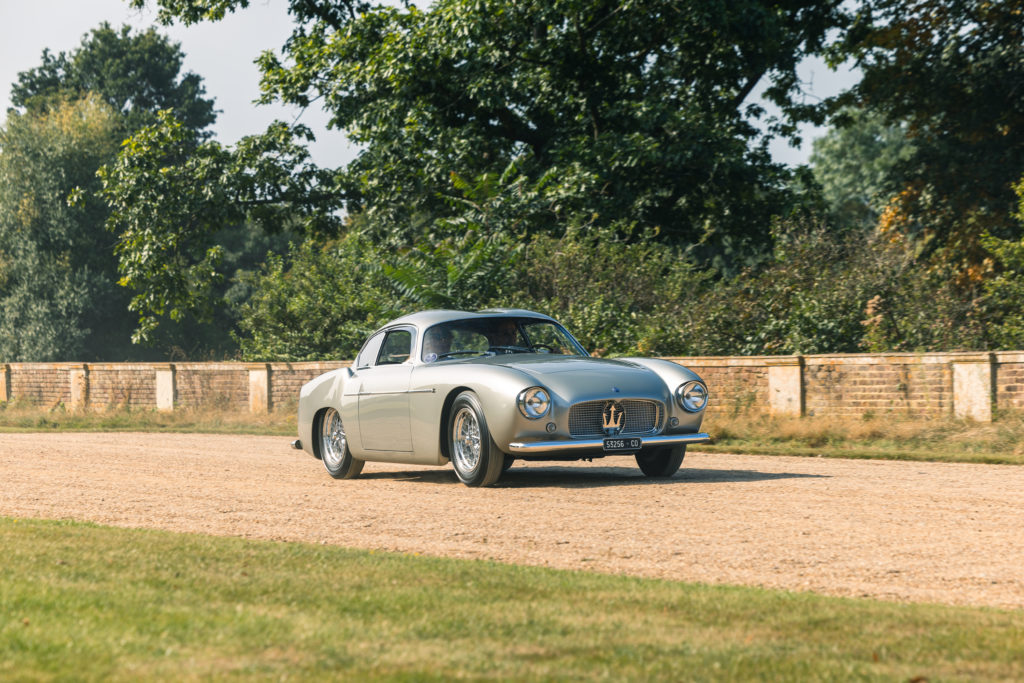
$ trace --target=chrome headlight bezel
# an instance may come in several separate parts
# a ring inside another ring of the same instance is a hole
[[[702,411],[707,406],[709,398],[707,387],[702,382],[694,380],[686,382],[678,387],[675,392],[676,401],[680,407],[688,412],[694,413]]]
[[[550,412],[551,404],[550,394],[543,387],[537,386],[526,388],[517,397],[517,405],[521,414],[528,419],[534,420],[543,418]]]

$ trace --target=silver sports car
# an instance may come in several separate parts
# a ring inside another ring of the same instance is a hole
[[[367,460],[441,466],[451,462],[460,481],[470,486],[490,486],[517,460],[586,460],[614,455],[632,455],[645,476],[670,477],[680,468],[687,444],[707,442],[710,436],[699,431],[709,392],[699,375],[671,361],[641,358],[603,359],[590,357],[575,338],[551,317],[524,310],[494,309],[473,312],[440,310],[417,313],[394,320],[369,337],[351,367],[325,373],[301,387],[298,411],[299,440],[292,444],[320,460],[335,479],[356,477]]]

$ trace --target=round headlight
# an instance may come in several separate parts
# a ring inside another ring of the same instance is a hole
[[[547,414],[550,408],[550,398],[546,390],[540,387],[531,387],[521,392],[517,398],[517,402],[520,412],[526,417],[530,419],[538,419]]]
[[[706,387],[700,381],[690,381],[678,387],[675,393],[678,404],[684,409],[690,412],[697,412],[703,409],[707,405],[708,399],[708,392]]]

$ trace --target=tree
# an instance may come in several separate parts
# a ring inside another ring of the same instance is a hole
[[[314,240],[307,240],[289,250],[287,257],[272,255],[260,272],[248,279],[254,293],[242,306],[238,340],[243,358],[252,361],[353,359],[370,333],[391,319],[407,312],[393,294],[390,284],[377,266],[380,256],[373,244],[354,231],[338,240],[322,244]]]
[[[904,127],[887,123],[881,115],[867,110],[852,109],[844,112],[844,125],[835,126],[824,136],[814,141],[810,158],[814,179],[820,184],[830,216],[837,226],[873,230],[889,201],[903,188],[897,170],[914,152],[913,142],[908,138]]]
[[[100,98],[91,97],[54,105],[43,114],[19,114],[11,111],[0,133],[0,358],[11,361],[88,360],[124,356],[130,327],[123,311],[128,299],[117,286],[110,236],[101,228],[107,208],[91,193],[98,188],[95,169],[115,154],[120,140],[121,120]],[[66,200],[75,188],[83,190],[80,202],[73,206]]]
[[[223,279],[224,230],[249,224],[277,234],[289,226],[313,236],[338,230],[330,227],[340,219],[331,211],[337,207],[335,194],[321,188],[332,179],[309,163],[307,149],[295,141],[309,135],[308,129],[277,123],[263,135],[244,138],[231,150],[214,141],[201,141],[201,135],[175,119],[168,110],[157,114],[158,123],[144,128],[127,140],[115,161],[99,170],[103,198],[111,208],[107,225],[117,236],[116,250],[120,283],[134,291],[129,309],[138,314],[138,325],[132,339],[137,343],[151,341],[162,319],[178,323],[192,314],[200,320],[210,320],[220,297],[214,295]]]
[[[984,245],[996,261],[997,273],[984,282],[989,307],[995,321],[993,333],[998,348],[1007,349],[1024,349],[1024,264],[1024,238],[1015,240],[1000,239],[992,236],[985,236]],[[1024,177],[1013,187],[1019,202],[1014,217],[1024,228]]]
[[[96,169],[116,158],[121,141],[130,132],[155,120],[160,107],[170,107],[186,120],[185,126],[199,139],[215,117],[212,100],[206,99],[199,76],[180,73],[183,56],[179,47],[151,29],[135,35],[127,26],[117,32],[105,23],[85,36],[80,46],[69,53],[43,53],[41,66],[21,73],[12,88],[12,104],[0,143],[0,162],[5,180],[0,191],[0,247],[5,310],[0,313],[0,356],[25,360],[120,360],[155,356],[154,352],[132,347],[128,292],[118,286],[117,261],[112,250],[116,241],[104,228],[109,208],[96,194],[100,188]],[[211,339],[207,330],[188,328],[189,338]],[[164,346],[181,342],[172,332],[161,340]]]
[[[1012,187],[1024,165],[1024,26],[1020,3],[982,0],[866,0],[860,20],[837,46],[835,57],[854,57],[864,74],[860,84],[831,104],[839,107],[852,102],[882,115],[889,124],[904,126],[915,150],[896,170],[904,182],[899,193],[883,213],[879,226],[883,229],[928,239],[940,258],[959,265],[965,277],[975,282],[983,275],[988,254],[980,242],[985,232],[1006,239],[1020,234],[1021,228],[1011,219],[1014,203]]]
[[[11,101],[14,106],[31,111],[45,110],[53,105],[83,97],[90,93],[103,99],[113,110],[122,115],[126,132],[132,132],[155,121],[156,112],[169,108],[185,126],[196,131],[203,131],[217,119],[213,100],[204,98],[205,91],[200,76],[190,72],[181,74],[184,56],[179,46],[152,28],[134,35],[127,25],[117,31],[106,22],[83,37],[80,47],[68,53],[53,54],[44,49],[41,66],[20,73],[11,90]]]
[[[706,257],[747,258],[767,245],[769,216],[787,212],[793,200],[786,190],[787,171],[771,162],[763,136],[752,122],[762,111],[747,99],[759,83],[768,82],[767,96],[782,107],[786,116],[773,124],[772,134],[791,135],[794,120],[812,113],[799,103],[795,68],[802,56],[821,49],[827,31],[845,22],[838,2],[789,1],[769,4],[752,0],[729,3],[665,0],[612,3],[601,0],[557,0],[548,2],[441,0],[428,9],[320,0],[292,0],[289,8],[297,24],[281,58],[269,52],[262,57],[264,97],[305,106],[319,100],[332,116],[332,122],[365,148],[345,172],[341,186],[351,213],[364,213],[372,226],[410,238],[408,227],[419,216],[454,217],[452,173],[471,182],[488,174],[500,175],[513,161],[529,186],[546,177],[559,181],[545,184],[549,210],[532,218],[529,230],[559,233],[564,223],[583,213],[604,226],[634,223],[673,243],[701,245]],[[246,0],[158,0],[163,20],[215,20],[248,4]]]

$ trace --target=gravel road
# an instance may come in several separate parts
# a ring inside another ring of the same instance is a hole
[[[905,601],[1024,608],[1024,467],[729,455],[689,453],[679,474],[667,481],[645,480],[628,457],[580,464],[517,463],[494,489],[470,489],[456,482],[452,469],[368,463],[359,480],[330,480],[319,462],[288,447],[288,438],[214,435],[57,433],[53,434],[0,434],[0,516],[87,520],[110,525],[340,545],[713,583],[738,584]]]

